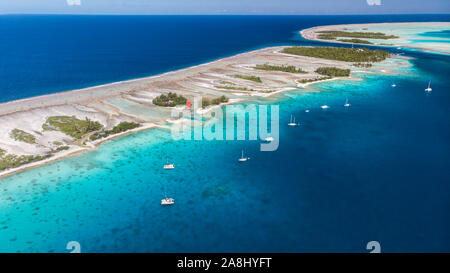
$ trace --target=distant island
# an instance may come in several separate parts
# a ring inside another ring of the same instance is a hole
[[[300,33],[304,39],[349,44],[359,44],[371,46],[384,46],[400,48],[405,48],[445,54],[450,54],[450,42],[448,38],[442,37],[443,38],[435,37],[424,39],[427,33],[436,33],[440,31],[445,31],[450,29],[450,22],[413,22],[409,23],[382,23],[360,24],[334,25],[320,26],[302,30]]]
[[[350,43],[373,44],[373,43],[366,40],[360,38],[375,39],[381,39],[383,40],[400,38],[398,36],[392,35],[387,35],[383,33],[379,32],[371,32],[365,31],[367,32],[349,31],[341,31],[323,30],[321,31],[317,31],[318,35],[318,39],[327,40],[333,40]],[[353,38],[351,39],[341,39],[343,38]]]

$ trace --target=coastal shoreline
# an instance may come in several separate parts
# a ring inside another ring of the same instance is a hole
[[[276,60],[282,63],[291,62],[306,66],[313,71],[315,67],[326,65],[352,67],[346,62],[286,54],[279,52],[285,47],[279,46],[255,50],[220,59],[214,61],[156,75],[85,88],[18,100],[0,104],[0,117],[12,117],[16,119],[16,115],[25,113],[27,118],[35,115],[36,110],[42,119],[49,116],[49,110],[59,113],[63,111],[71,112],[77,105],[98,110],[98,107],[92,107],[93,102],[109,107],[115,111],[114,113],[103,113],[100,119],[110,124],[113,117],[115,125],[120,121],[125,121],[132,119],[141,121],[141,117],[122,109],[117,105],[112,104],[111,99],[121,99],[127,102],[135,101],[128,98],[135,93],[155,93],[155,91],[140,91],[141,86],[151,90],[152,84],[160,84],[159,79],[162,83],[180,81],[185,84],[187,77],[190,85],[195,84],[199,85],[188,90],[180,90],[183,94],[192,90],[204,95],[204,87],[218,90],[213,84],[220,80],[230,80],[229,76],[213,75],[211,71],[228,69],[232,72],[237,71],[242,71],[243,67],[248,66],[254,67],[256,59],[261,59],[259,63],[265,63],[268,59],[272,62]],[[309,73],[305,75],[287,75],[291,73],[267,71],[251,71],[256,74],[267,76],[268,87],[274,86],[275,79],[279,83],[281,74],[289,82],[296,81],[295,86],[282,86],[268,93],[260,92],[245,92],[237,97],[235,90],[223,90],[213,91],[234,96],[228,102],[202,109],[201,114],[206,113],[217,107],[249,100],[253,97],[267,98],[285,92],[296,90],[307,92],[306,87],[326,81],[342,80],[347,78],[338,77],[301,84],[295,80],[299,77],[314,76]],[[87,145],[79,146],[71,146],[70,150],[54,154],[50,158],[9,169],[0,172],[0,179],[4,177],[44,165],[88,151],[96,149],[102,144],[110,140],[137,132],[157,128],[170,128],[157,123],[164,122],[173,123],[178,122],[162,117],[158,117],[156,122],[143,121],[140,127],[91,142]],[[150,106],[146,104],[146,100],[136,102],[138,106],[145,106],[158,112],[163,110],[163,107]],[[205,77],[215,77],[209,80],[205,82]],[[245,83],[251,87],[255,83]],[[92,113],[88,112],[81,112],[86,115]],[[79,109],[74,113],[79,115]],[[98,119],[99,114],[92,119]],[[235,82],[242,83],[242,79]],[[170,111],[166,107],[165,111]]]
[[[79,89],[63,91],[54,93],[37,96],[0,103],[0,115],[12,113],[13,112],[6,113],[1,111],[4,107],[30,103],[36,102],[40,102],[43,100],[47,100],[66,96],[71,95],[81,95],[85,94],[90,91],[94,91],[100,88],[107,88],[129,84],[136,83],[149,80],[157,79],[162,77],[193,70],[233,58],[237,58],[246,56],[263,50],[267,50],[271,48],[281,48],[279,47],[270,47],[268,48],[263,48],[241,53],[234,55],[218,59],[213,61],[200,64],[176,70],[170,71],[155,75],[144,77],[120,81],[98,85]],[[41,105],[41,107],[55,105],[57,104],[48,104],[46,105]],[[77,99],[78,103],[84,99]],[[23,111],[23,109],[20,109],[16,111]],[[108,97],[112,96],[110,93]]]
[[[36,168],[61,160],[72,157],[91,151],[98,149],[101,145],[118,138],[133,134],[139,132],[145,131],[158,128],[163,129],[170,129],[170,127],[166,126],[159,125],[154,123],[149,123],[141,126],[137,128],[116,134],[91,142],[89,146],[79,147],[74,147],[74,148],[64,152],[61,152],[47,159],[19,166],[20,167],[5,170],[0,172],[0,179],[32,169]],[[211,106],[205,109],[200,109],[196,112],[199,114],[205,114],[219,107],[239,103],[245,101],[236,99],[226,103],[222,103],[218,105]],[[182,119],[170,120],[170,119],[166,122],[173,124],[184,121]]]
[[[0,179],[22,172],[31,169],[43,166],[57,161],[82,154],[86,152],[92,151],[97,149],[100,145],[116,138],[122,137],[128,135],[139,132],[156,128],[164,128],[155,124],[147,124],[140,127],[127,131],[106,137],[106,138],[98,140],[92,143],[93,145],[89,147],[76,147],[68,151],[59,153],[47,159],[20,166],[16,168],[8,169],[0,172]]]

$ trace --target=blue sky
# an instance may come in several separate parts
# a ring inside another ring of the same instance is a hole
[[[0,0],[0,14],[10,13],[81,14],[365,14],[446,13],[450,13],[450,0]]]

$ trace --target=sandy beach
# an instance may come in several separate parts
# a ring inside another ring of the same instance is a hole
[[[14,101],[0,104],[0,149],[7,154],[18,155],[45,155],[53,152],[62,143],[70,149],[53,154],[50,158],[15,168],[0,171],[1,177],[93,149],[102,143],[116,137],[157,127],[170,128],[166,125],[175,122],[171,116],[171,109],[154,105],[151,101],[157,96],[171,92],[185,96],[191,102],[196,97],[205,97],[210,99],[222,96],[229,97],[229,104],[260,97],[264,98],[283,92],[295,90],[312,91],[305,88],[311,85],[323,81],[309,82],[301,85],[298,80],[316,78],[322,76],[314,72],[318,67],[338,67],[360,72],[390,74],[394,68],[374,66],[370,68],[358,68],[347,62],[329,60],[279,53],[285,47],[271,47],[244,53],[212,62],[154,76],[102,85],[83,89],[57,93]],[[72,116],[83,120],[87,118],[101,123],[107,131],[123,121],[140,123],[141,127],[94,141],[87,140],[81,145],[69,136],[59,131],[43,130],[42,126],[50,116]],[[255,66],[269,63],[275,65],[293,65],[308,72],[304,74],[253,69]],[[26,143],[10,138],[13,129],[20,129],[34,136],[36,140],[35,144]],[[261,83],[235,77],[235,75],[248,75],[260,77]],[[200,110],[201,114],[210,111],[212,107]],[[399,60],[405,64],[407,60]],[[311,35],[309,30],[305,35]]]

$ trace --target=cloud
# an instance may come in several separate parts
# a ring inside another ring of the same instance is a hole
[[[381,0],[366,0],[367,4],[370,6],[372,6],[377,5],[377,6],[381,5]]]
[[[66,0],[67,4],[70,6],[81,6],[81,0]]]

